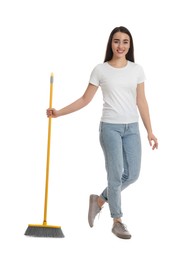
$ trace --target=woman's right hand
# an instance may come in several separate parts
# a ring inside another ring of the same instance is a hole
[[[47,117],[51,117],[54,118],[58,117],[58,110],[57,110],[53,108],[48,108],[46,111],[46,113]]]

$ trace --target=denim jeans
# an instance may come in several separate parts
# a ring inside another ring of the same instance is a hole
[[[123,216],[121,205],[121,191],[125,189],[129,185],[137,180],[139,176],[141,161],[141,142],[138,122],[134,123],[126,124],[114,124],[110,123],[100,122],[100,143],[102,147],[104,153],[105,159],[105,165],[107,173],[107,186],[100,196],[104,200],[108,202],[110,210],[111,218],[119,218]]]

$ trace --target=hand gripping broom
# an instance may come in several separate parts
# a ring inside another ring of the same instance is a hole
[[[29,224],[27,230],[25,231],[25,235],[29,236],[40,237],[55,237],[59,238],[64,237],[64,235],[62,231],[60,226],[47,225],[47,209],[48,193],[49,173],[50,152],[50,148],[51,130],[51,117],[49,117],[48,128],[48,133],[47,152],[46,172],[45,191],[44,211],[44,217],[43,224]],[[50,80],[50,90],[49,107],[52,108],[52,104],[53,86],[53,73],[51,73]]]

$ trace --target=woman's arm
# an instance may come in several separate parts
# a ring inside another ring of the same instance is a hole
[[[51,108],[47,109],[47,116],[50,117],[54,118],[65,115],[72,113],[79,110],[89,104],[90,102],[93,98],[98,88],[98,87],[95,86],[91,84],[89,84],[86,90],[82,96],[82,97],[78,99],[72,103],[65,107],[59,110],[53,109],[55,108],[49,109]]]
[[[152,129],[150,117],[148,104],[145,96],[144,83],[139,83],[137,87],[137,106],[141,117],[144,125],[147,131],[148,137],[149,142],[152,147],[153,151],[156,148],[158,148],[158,144],[157,139],[154,135],[152,131]],[[152,140],[153,142],[153,147],[152,144]]]

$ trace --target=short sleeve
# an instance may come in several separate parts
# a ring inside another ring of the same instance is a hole
[[[99,71],[98,66],[98,64],[92,71],[90,76],[89,83],[90,83],[98,87],[99,87],[100,83]]]
[[[143,69],[139,64],[138,69],[138,82],[137,80],[138,84],[143,83],[146,79],[146,77]]]

